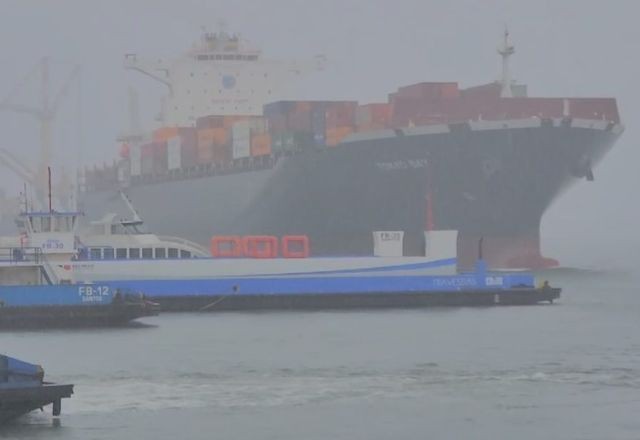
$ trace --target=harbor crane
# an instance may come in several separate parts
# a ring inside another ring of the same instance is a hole
[[[80,66],[75,66],[62,85],[52,97],[50,87],[50,63],[48,57],[44,57],[0,102],[0,111],[8,111],[30,115],[39,123],[40,135],[40,154],[37,162],[33,164],[27,164],[6,148],[0,148],[0,163],[8,168],[33,187],[38,202],[43,205],[47,192],[47,169],[51,164],[53,146],[52,127],[58,113],[59,108],[75,81],[79,84],[81,70]],[[16,95],[30,82],[39,75],[41,83],[40,106],[29,105],[16,102]]]

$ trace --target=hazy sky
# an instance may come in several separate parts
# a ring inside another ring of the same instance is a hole
[[[52,57],[52,86],[57,87],[76,64],[83,65],[82,92],[83,163],[112,159],[115,155],[115,137],[127,125],[127,86],[133,83],[140,92],[143,123],[150,127],[164,89],[141,75],[122,69],[123,53],[171,56],[180,53],[198,39],[201,26],[212,26],[224,19],[230,28],[260,46],[267,56],[277,58],[303,58],[325,53],[329,61],[326,71],[308,78],[296,88],[297,95],[306,98],[355,99],[363,102],[384,100],[397,86],[420,81],[455,80],[466,86],[498,79],[500,66],[496,48],[505,24],[509,26],[517,52],[512,62],[514,79],[527,84],[531,96],[616,96],[627,132],[595,171],[595,183],[580,182],[556,202],[544,218],[545,248],[549,254],[583,262],[585,250],[601,250],[600,258],[613,259],[620,245],[639,246],[640,203],[637,192],[640,182],[637,120],[640,116],[640,62],[636,61],[640,43],[640,2],[631,0],[520,1],[336,0],[309,1],[295,0],[245,1],[184,0],[178,1],[0,0],[0,44],[1,50],[0,97],[6,95],[43,55]],[[37,151],[38,135],[36,123],[28,116],[5,113],[0,121],[4,145],[26,158]],[[78,118],[76,92],[73,88],[61,106],[55,133],[57,158],[76,158]],[[37,96],[33,84],[18,95],[17,102],[33,103]],[[3,169],[0,180],[19,182]]]

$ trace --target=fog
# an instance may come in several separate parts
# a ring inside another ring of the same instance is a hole
[[[626,132],[595,171],[595,182],[580,182],[556,200],[543,219],[543,252],[569,265],[627,265],[640,241],[636,228],[640,221],[636,191],[640,184],[637,120],[640,116],[637,51],[640,32],[637,22],[640,4],[634,0],[607,2],[596,0],[554,1],[433,1],[327,0],[315,2],[288,0],[254,1],[182,0],[178,1],[37,1],[3,0],[0,17],[1,97],[10,92],[43,55],[52,58],[52,89],[57,90],[76,64],[82,65],[82,107],[79,119],[75,88],[64,98],[54,127],[56,166],[74,167],[78,161],[86,165],[114,159],[117,152],[115,138],[127,125],[127,86],[134,85],[140,93],[142,123],[152,129],[164,87],[122,67],[123,53],[134,53],[172,57],[196,42],[202,25],[213,29],[223,19],[231,29],[259,46],[267,56],[277,58],[308,58],[321,53],[328,57],[327,70],[310,76],[290,91],[290,97],[320,99],[352,99],[363,102],[380,101],[399,86],[421,81],[458,81],[463,87],[498,80],[501,64],[495,49],[507,24],[517,51],[512,60],[512,75],[518,82],[528,84],[530,96],[616,97]],[[39,145],[37,125],[32,117],[4,111],[1,121],[2,145],[21,156],[33,160]],[[37,103],[37,82],[31,81],[16,94],[15,102]],[[18,192],[23,182],[4,168],[1,181],[8,193]]]

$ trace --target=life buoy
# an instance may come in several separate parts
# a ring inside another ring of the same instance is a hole
[[[214,236],[211,240],[211,254],[213,257],[232,258],[242,257],[243,252],[243,243],[241,237],[237,236]]]
[[[309,248],[309,240],[308,236],[304,235],[289,235],[287,236],[283,236],[281,242],[281,253],[284,258],[308,258],[310,253]]]
[[[251,258],[276,258],[278,255],[278,238],[274,236],[245,236],[243,239],[243,243],[244,255]]]

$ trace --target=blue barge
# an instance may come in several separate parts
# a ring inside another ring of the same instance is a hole
[[[534,275],[526,273],[496,273],[486,272],[483,262],[479,262],[476,272],[467,274],[431,276],[368,275],[346,276],[337,274],[320,276],[306,275],[280,276],[229,277],[211,279],[165,280],[133,280],[113,282],[113,285],[144,291],[147,298],[158,303],[162,311],[286,310],[305,309],[401,308],[441,306],[472,306],[525,305],[546,302],[551,303],[560,297],[561,288],[551,288],[546,282],[536,288]]]
[[[61,399],[70,397],[73,393],[73,385],[67,384],[62,385],[44,382],[44,370],[38,365],[31,364],[5,355],[0,355],[0,425],[34,410],[51,404],[53,408],[53,416],[59,416],[61,412]]]

